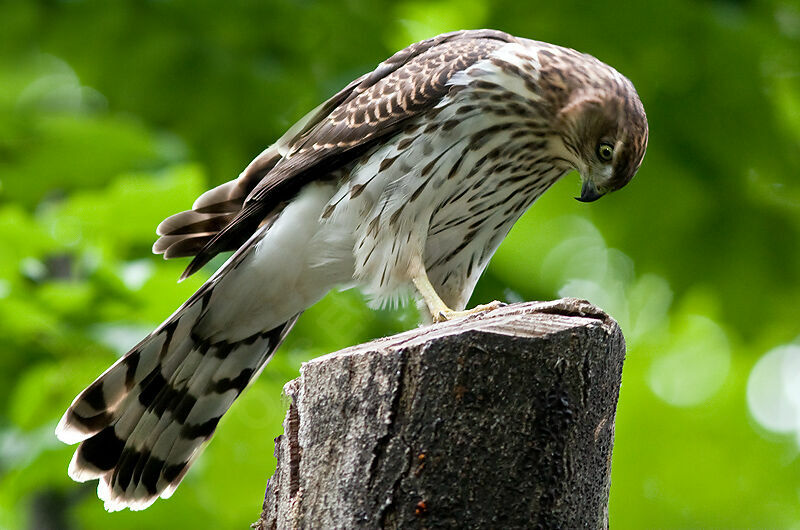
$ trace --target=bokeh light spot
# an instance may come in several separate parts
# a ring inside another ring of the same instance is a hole
[[[666,352],[656,358],[651,365],[648,374],[648,383],[652,391],[664,401],[674,406],[692,406],[704,402],[716,393],[725,381],[730,367],[730,346],[725,332],[711,319],[697,315],[688,315],[678,327],[668,343]]]
[[[800,369],[800,345],[784,345],[767,352],[754,366],[749,377],[747,387],[747,403],[751,414],[760,425],[769,430],[780,433],[789,433],[800,430]]]

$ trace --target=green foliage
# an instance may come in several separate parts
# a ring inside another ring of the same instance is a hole
[[[800,297],[800,10],[791,0],[757,2],[521,2],[505,1],[300,2],[126,2],[7,2],[0,4],[5,40],[0,56],[0,378],[0,528],[35,527],[41,520],[61,528],[241,527],[255,520],[274,464],[272,439],[281,432],[284,406],[279,392],[305,359],[415,326],[415,309],[372,312],[356,292],[335,292],[308,311],[263,375],[225,417],[211,444],[173,497],[141,513],[105,514],[90,485],[74,484],[65,474],[72,451],[53,438],[54,424],[76,394],[200,286],[203,277],[175,283],[185,263],[166,262],[150,254],[156,224],[167,215],[186,208],[204,189],[229,179],[304,112],[403,45],[441,32],[470,27],[491,27],[580,49],[612,64],[634,81],[644,101],[651,127],[650,147],[639,176],[624,190],[589,206],[570,200],[578,185],[572,176],[555,186],[515,227],[478,286],[473,302],[583,296],[605,308],[623,325],[629,347],[618,414],[612,478],[611,524],[618,528],[663,527],[794,527],[800,523],[799,399],[788,399],[782,389],[800,387],[799,365],[760,377],[799,419],[775,433],[747,408],[758,390],[749,373],[766,352],[798,343],[797,301]]]

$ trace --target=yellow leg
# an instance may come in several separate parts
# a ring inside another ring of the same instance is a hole
[[[456,311],[449,308],[442,300],[436,292],[429,279],[425,270],[424,266],[417,266],[412,278],[413,283],[422,297],[430,312],[434,322],[442,322],[460,317],[496,309],[506,304],[498,301],[494,301],[488,304],[479,305],[472,309],[461,311]]]

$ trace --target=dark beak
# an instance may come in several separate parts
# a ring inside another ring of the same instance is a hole
[[[581,194],[580,197],[576,197],[576,200],[583,202],[592,202],[602,197],[604,193],[599,191],[595,185],[591,180],[587,179],[582,182]]]

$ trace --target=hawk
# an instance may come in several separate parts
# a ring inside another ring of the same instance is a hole
[[[511,227],[542,193],[572,169],[583,177],[579,201],[589,202],[626,185],[638,170],[647,146],[648,126],[642,104],[631,82],[611,67],[584,53],[491,30],[474,30],[445,34],[408,46],[357,79],[300,120],[248,165],[239,177],[202,194],[189,210],[169,217],[159,225],[153,250],[167,258],[194,257],[182,277],[194,273],[221,251],[235,251],[211,278],[162,324],[101,375],[76,398],[55,429],[59,439],[68,444],[80,443],[69,466],[69,476],[80,482],[99,478],[98,494],[108,510],[141,509],[172,494],[234,400],[262,370],[302,312],[334,287],[357,286],[378,306],[415,292],[436,321],[461,316],[480,274]],[[497,301],[472,311],[497,307]]]

